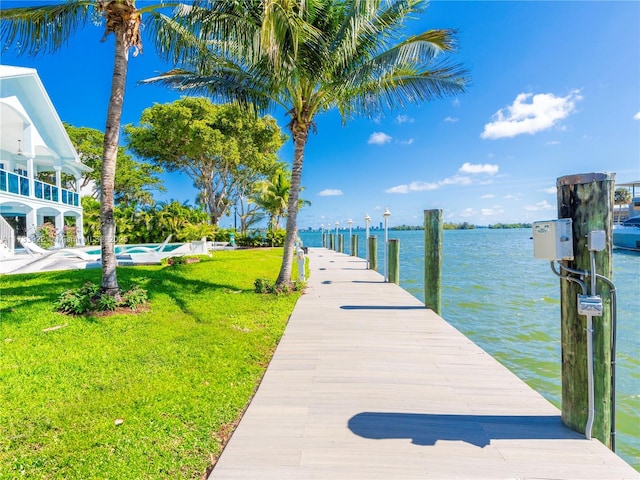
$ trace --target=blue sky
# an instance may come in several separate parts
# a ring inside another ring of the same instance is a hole
[[[640,2],[432,1],[425,13],[407,25],[409,33],[435,28],[458,29],[458,52],[451,58],[468,69],[472,80],[466,94],[392,112],[378,119],[356,119],[343,126],[336,111],[317,117],[317,134],[309,136],[303,172],[304,198],[313,203],[299,212],[298,225],[302,229],[352,220],[362,226],[367,212],[377,225],[385,208],[391,210],[390,225],[421,225],[424,209],[443,208],[445,221],[486,225],[501,222],[528,222],[556,217],[555,179],[565,175],[589,172],[615,172],[618,183],[640,180]],[[113,58],[112,40],[100,44],[103,28],[91,26],[80,32],[58,54],[38,57],[16,56],[11,49],[2,51],[1,63],[36,68],[62,120],[75,125],[104,130]],[[150,42],[141,56],[131,58],[122,123],[137,123],[143,108],[177,99],[181,94],[159,87],[136,83],[170,67],[157,60]],[[167,193],[155,195],[160,200],[177,199],[194,203],[195,191],[186,177],[174,173],[164,177]],[[293,156],[291,140],[281,150],[281,158],[290,162]],[[284,130],[288,120],[282,110],[271,113]],[[2,1],[2,8],[36,2]],[[232,226],[233,218],[224,218],[221,225]]]

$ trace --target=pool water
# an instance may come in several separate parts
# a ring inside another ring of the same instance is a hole
[[[159,248],[162,244],[157,243],[155,244],[143,244],[121,245],[115,245],[115,251],[116,255],[120,255],[134,253],[148,253],[150,249],[155,250]],[[163,250],[163,252],[169,252],[175,250],[183,244],[177,243],[174,244],[167,244]],[[98,247],[98,249],[86,251],[87,255],[101,255],[101,251]]]

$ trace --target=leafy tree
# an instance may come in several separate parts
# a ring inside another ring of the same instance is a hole
[[[258,183],[255,188],[256,192],[252,198],[252,201],[266,212],[269,218],[269,230],[280,229],[280,220],[287,216],[289,199],[291,187],[291,173],[287,170],[280,170],[274,174],[271,178]],[[299,199],[297,207],[298,210],[305,205],[310,205],[310,201]]]
[[[155,105],[144,110],[140,120],[141,126],[126,125],[125,130],[131,150],[137,155],[148,159],[169,171],[182,171],[188,176],[199,191],[198,202],[203,205],[210,216],[212,224],[216,225],[232,203],[234,193],[238,191],[241,181],[248,176],[269,174],[277,162],[277,152],[286,140],[273,118],[268,116],[261,118],[236,105],[217,105],[204,98],[186,97],[171,103]]]
[[[37,6],[10,8],[3,7],[0,11],[0,39],[4,47],[14,45],[19,52],[35,55],[55,52],[68,43],[74,33],[88,25],[96,26],[103,22],[105,30],[104,38],[111,34],[115,36],[115,56],[111,87],[111,94],[107,111],[101,174],[101,197],[102,275],[101,288],[104,294],[119,296],[116,272],[114,202],[114,191],[119,135],[129,56],[131,49],[135,57],[142,49],[141,25],[144,19],[148,39],[156,46],[160,57],[178,63],[196,54],[198,47],[189,28],[185,28],[180,23],[189,9],[174,2],[175,8],[168,13],[166,2],[160,1],[153,5],[145,2],[139,10],[133,0],[61,0],[54,2],[47,2]]]
[[[293,138],[294,152],[286,229],[286,238],[282,266],[276,283],[280,286],[290,282],[304,152],[310,131],[315,129],[314,118],[321,112],[337,108],[344,122],[356,115],[374,117],[389,110],[464,92],[467,74],[458,66],[441,59],[441,55],[454,50],[454,33],[449,30],[431,30],[402,39],[406,20],[422,12],[427,2],[419,0],[360,1],[352,0],[284,0],[244,1],[213,1],[207,10],[194,9],[191,13],[195,22],[202,24],[198,34],[211,43],[207,55],[192,58],[177,68],[149,80],[182,89],[207,93],[213,97],[253,104],[262,109],[277,106],[283,107],[291,119],[288,126]]]
[[[616,188],[614,192],[614,204],[619,205],[629,204],[632,200],[630,191],[625,188]]]
[[[152,190],[165,191],[162,180],[157,176],[164,171],[161,167],[149,163],[137,161],[125,151],[125,147],[119,146],[118,150],[114,189],[114,200],[116,204],[137,204],[148,205],[153,203]],[[95,199],[99,198],[102,166],[102,154],[104,146],[104,135],[101,131],[85,127],[75,127],[67,123],[63,124],[82,162],[94,170],[84,175],[81,181],[81,188],[91,187]]]

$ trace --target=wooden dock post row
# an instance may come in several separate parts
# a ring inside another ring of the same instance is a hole
[[[399,284],[400,260],[399,252],[400,252],[400,239],[389,239],[387,247],[388,249],[388,270],[387,281],[391,283]]]
[[[351,251],[351,256],[353,256],[357,257],[358,255],[358,235],[355,234],[351,236],[351,248],[350,253]]]
[[[431,309],[440,316],[441,312],[442,255],[443,245],[443,217],[441,208],[440,209],[424,210],[424,220],[425,270],[424,274],[425,306]]]
[[[369,236],[368,242],[369,250],[369,269],[373,270],[377,270],[378,266],[377,243],[377,236]]]
[[[585,271],[591,271],[590,253],[587,248],[587,235],[594,230],[605,230],[607,245],[604,251],[595,253],[597,273],[612,279],[612,244],[613,202],[615,174],[599,173],[588,173],[561,177],[557,179],[558,218],[572,218],[572,224],[574,260],[567,263],[570,268]],[[586,317],[577,314],[577,295],[583,293],[581,287],[573,282],[560,280],[561,309],[562,381],[562,420],[569,427],[581,433],[585,432],[588,416],[588,386]],[[612,393],[615,389],[612,373],[612,338],[611,295],[610,288],[605,282],[597,281],[597,292],[603,299],[603,316],[593,316],[593,366],[595,415],[592,431],[592,436],[611,448],[612,444]],[[591,278],[586,278],[587,286]]]
[[[344,234],[339,234],[338,237],[338,246],[337,251],[340,253],[344,253]]]

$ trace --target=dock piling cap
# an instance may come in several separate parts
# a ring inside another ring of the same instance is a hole
[[[560,187],[570,185],[585,184],[594,182],[611,181],[615,181],[615,173],[586,173],[582,174],[576,174],[560,177],[557,180],[557,187]]]

